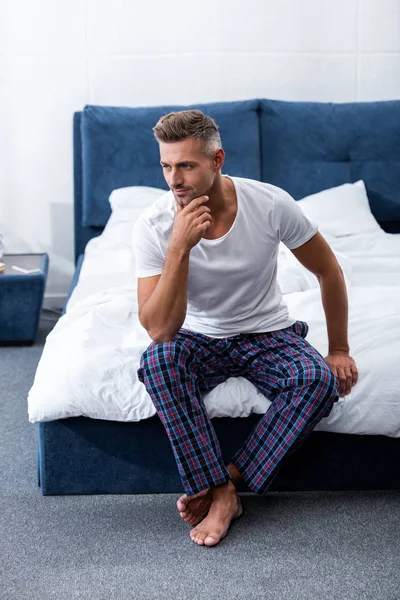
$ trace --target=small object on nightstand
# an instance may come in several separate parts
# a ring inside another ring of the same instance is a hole
[[[5,263],[0,261],[0,274],[4,272],[5,268]]]
[[[40,273],[40,269],[38,268],[30,269],[22,268],[18,266],[14,265],[11,265],[11,268],[21,273],[28,274],[36,273]]]

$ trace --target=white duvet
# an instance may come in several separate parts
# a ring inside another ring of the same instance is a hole
[[[36,422],[79,416],[118,421],[137,421],[157,414],[151,400],[136,374],[141,355],[151,341],[146,332],[139,324],[137,313],[136,283],[131,274],[133,257],[128,240],[132,225],[126,214],[88,244],[78,284],[71,295],[66,311],[48,336],[28,399],[29,421]],[[380,434],[400,438],[400,235],[388,235],[378,228],[374,232],[328,239],[342,266],[348,284],[349,306],[349,337],[351,352],[359,369],[359,381],[350,394],[336,403],[330,414],[317,425],[316,430],[360,434]],[[292,317],[309,323],[308,341],[325,356],[327,352],[327,334],[317,279],[302,267],[286,248],[282,247],[279,259],[278,278]],[[253,412],[261,414],[266,412],[271,403],[247,379],[230,378],[203,397],[210,417],[244,417]]]

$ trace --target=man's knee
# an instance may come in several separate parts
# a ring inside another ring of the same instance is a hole
[[[172,363],[184,360],[190,356],[189,341],[176,336],[173,340],[160,343],[152,342],[143,354],[142,357],[143,361],[157,364],[158,363]]]
[[[309,361],[305,370],[304,376],[308,384],[312,390],[317,403],[333,403],[338,399],[339,391],[339,383],[329,365],[321,357],[321,361]]]
[[[191,354],[188,345],[188,341],[175,336],[173,340],[161,343],[152,342],[142,355],[138,372],[139,379],[143,382],[146,374],[149,375],[153,372],[159,377],[182,367],[185,368],[190,360]]]

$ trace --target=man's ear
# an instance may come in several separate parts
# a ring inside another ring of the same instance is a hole
[[[214,163],[216,170],[220,170],[222,167],[224,162],[225,154],[224,150],[221,148],[219,148],[216,152],[214,158]]]

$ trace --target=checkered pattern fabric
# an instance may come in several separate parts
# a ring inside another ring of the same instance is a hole
[[[259,389],[272,403],[241,448],[232,458],[232,462],[241,474],[251,490],[259,494],[265,493],[285,458],[301,444],[321,419],[329,414],[334,402],[338,400],[339,384],[326,361],[305,339],[309,328],[305,322],[297,321],[293,326],[284,329],[266,333],[242,334],[220,340],[181,328],[172,341],[161,343],[152,342],[142,356],[138,376],[146,387],[169,438],[185,492],[190,496],[210,487],[224,483],[230,479],[230,474],[223,461],[218,440],[201,396],[230,377],[245,377]]]

